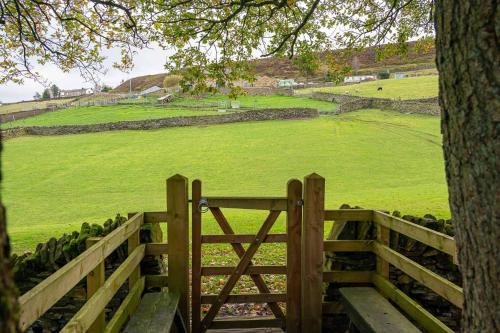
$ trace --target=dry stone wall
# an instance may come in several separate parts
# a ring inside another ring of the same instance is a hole
[[[1,130],[1,136],[4,140],[21,136],[34,135],[45,136],[90,133],[120,130],[146,130],[173,127],[196,126],[210,125],[241,122],[273,120],[281,120],[302,119],[318,117],[319,113],[316,109],[306,108],[290,108],[286,109],[264,109],[215,115],[183,117],[177,117],[154,119],[135,121],[128,121],[109,123],[82,125],[48,126],[44,127],[40,126],[22,127]]]
[[[345,113],[368,108],[374,108],[398,111],[402,113],[413,113],[433,115],[440,115],[440,110],[437,97],[411,100],[397,100],[393,99],[371,98],[340,94],[327,93],[323,92],[315,92],[312,96],[313,98],[338,104],[336,112],[338,114]]]

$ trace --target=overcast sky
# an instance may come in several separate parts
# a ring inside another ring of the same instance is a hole
[[[135,65],[130,74],[122,72],[112,68],[112,63],[118,59],[120,53],[119,50],[109,50],[103,53],[107,57],[106,66],[108,70],[107,74],[101,77],[101,82],[107,85],[114,87],[119,84],[122,80],[126,80],[130,77],[160,73],[164,72],[164,66],[166,59],[167,52],[158,48],[138,50],[134,60]],[[94,83],[86,82],[80,76],[79,71],[75,70],[68,73],[64,73],[55,66],[51,65],[36,68],[36,70],[44,76],[48,81],[57,85],[62,89],[75,89],[85,87],[93,87]],[[21,85],[14,84],[0,85],[0,101],[6,103],[33,99],[35,92],[41,93],[44,88],[41,84],[31,80],[27,80]]]

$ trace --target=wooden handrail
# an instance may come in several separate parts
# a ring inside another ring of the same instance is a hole
[[[373,217],[373,210],[365,209],[337,209],[335,210],[325,210],[325,221],[372,221]]]
[[[378,256],[382,258],[414,279],[421,283],[452,303],[459,308],[463,308],[463,289],[451,282],[428,269],[390,248],[378,242],[373,242],[373,252]]]
[[[373,221],[385,227],[405,235],[418,241],[441,251],[455,257],[456,255],[456,246],[454,238],[442,233],[433,230],[391,215],[378,211],[374,211],[373,217]]]
[[[19,298],[20,308],[20,328],[24,331],[36,320],[41,316],[83,279],[109,255],[116,249],[135,232],[139,229],[143,221],[143,213],[137,213],[122,225],[110,233],[98,242],[33,288]]]
[[[446,333],[453,333],[453,331],[442,322],[426,310],[402,291],[400,290],[388,280],[378,274],[374,273],[372,276],[372,281],[381,294],[395,303],[412,319],[421,325],[427,332]]]
[[[134,251],[127,258],[106,281],[104,284],[83,306],[72,318],[61,331],[61,333],[82,333],[87,331],[99,314],[113,297],[118,290],[139,265],[145,254],[145,244],[136,247]]]

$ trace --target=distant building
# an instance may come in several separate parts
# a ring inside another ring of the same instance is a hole
[[[405,78],[408,77],[408,74],[404,73],[395,73],[394,76],[395,79]]]
[[[277,82],[278,87],[292,87],[298,85],[294,79],[285,79],[281,80],[278,80],[278,84]]]
[[[367,81],[374,80],[377,78],[373,75],[359,75],[355,76],[346,76],[344,79],[344,83],[358,83],[363,81]]]
[[[139,93],[139,96],[144,96],[153,93],[161,91],[163,91],[163,88],[159,88],[161,87],[154,85],[156,86],[153,86],[144,90]]]
[[[91,88],[80,88],[82,89],[63,90],[60,91],[60,97],[78,97],[80,96],[93,94],[94,90]],[[51,90],[50,93],[52,93]]]

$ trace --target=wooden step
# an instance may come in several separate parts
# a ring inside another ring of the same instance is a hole
[[[177,310],[180,296],[174,293],[164,292],[156,292],[154,293],[148,293],[144,295],[141,301],[126,327],[124,332],[129,333],[169,333],[173,324],[175,317],[178,316]],[[176,322],[182,322],[182,320],[178,320]]]
[[[350,288],[340,288],[339,290],[343,298],[343,302],[346,310],[350,318],[358,330],[364,333],[417,333],[422,331],[413,324],[397,309],[385,298],[373,288],[367,287],[354,287]]]

